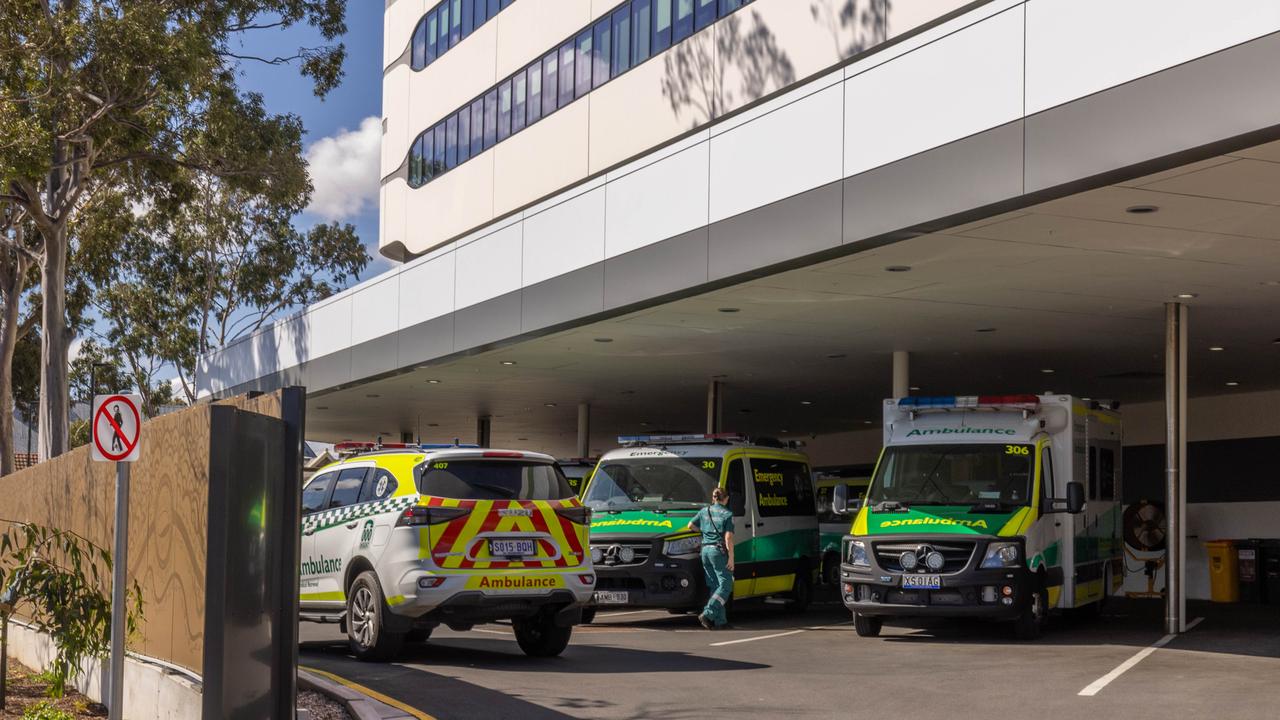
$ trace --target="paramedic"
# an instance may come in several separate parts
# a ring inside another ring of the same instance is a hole
[[[699,616],[700,623],[708,629],[722,629],[727,627],[726,603],[732,598],[734,561],[733,539],[734,533],[732,512],[727,508],[729,497],[725,489],[717,487],[712,492],[710,505],[702,510],[689,522],[688,529],[701,531],[702,536],[701,559],[710,596],[704,610]]]

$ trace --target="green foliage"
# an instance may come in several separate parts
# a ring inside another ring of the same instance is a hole
[[[48,634],[54,643],[55,657],[48,670],[51,696],[62,697],[67,680],[75,674],[85,659],[106,656],[110,647],[111,601],[104,589],[110,586],[112,558],[107,550],[72,532],[25,523],[10,522],[10,528],[0,535],[0,585],[5,589],[1,601],[31,622],[38,631]],[[143,607],[141,590],[136,581],[127,593],[126,629],[129,636],[134,634],[142,617]]]
[[[41,702],[23,709],[22,720],[75,720],[75,716],[71,713],[65,710],[60,709],[47,702]]]

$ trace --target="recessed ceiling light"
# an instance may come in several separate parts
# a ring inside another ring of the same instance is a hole
[[[722,307],[718,308],[718,312],[725,313],[735,313],[740,312],[740,308],[732,307]]]
[[[599,343],[609,343],[613,342],[613,338],[605,337],[597,337],[599,338],[594,338],[594,342]]]
[[[651,424],[647,421],[641,421],[639,424],[642,426],[648,426]]]
[[[366,394],[365,398],[374,399],[379,398],[382,396],[379,394]]]
[[[500,365],[507,366],[513,366],[517,364],[516,361],[504,360],[506,361],[501,361]]]
[[[791,432],[787,429],[780,429],[779,432],[783,434],[784,434]]]
[[[1051,368],[1044,368],[1040,370],[1044,374],[1052,374],[1056,371],[1055,370]]]
[[[892,265],[884,267],[885,271],[895,273],[901,273],[908,272],[912,270],[912,266],[902,265]]]
[[[975,332],[982,333],[992,333],[997,331],[997,328],[991,327],[987,327],[985,328],[980,328],[975,330]]]
[[[1229,381],[1225,383],[1229,387],[1236,387],[1240,385],[1241,384],[1237,381]]]
[[[922,387],[916,386],[910,386],[908,391],[920,391]]]
[[[1194,299],[1200,296],[1198,293],[1180,293],[1174,296],[1177,299]]]
[[[842,359],[848,356],[843,353],[833,353],[835,354],[830,354],[826,356],[829,359]]]
[[[1149,214],[1157,212],[1160,208],[1154,205],[1135,205],[1126,208],[1125,212],[1132,214]]]
[[[557,406],[557,404],[553,402],[546,402],[548,403],[544,403],[544,406],[549,408],[553,408]]]
[[[430,379],[426,381],[429,384],[440,384],[442,380],[436,379]]]
[[[1208,348],[1212,352],[1221,352],[1225,350],[1225,348],[1221,346],[1212,346]]]
[[[809,406],[813,404],[813,402],[808,400],[803,400],[799,403],[804,406]]]
[[[873,421],[869,420],[863,420],[864,424],[869,425],[873,424]]]

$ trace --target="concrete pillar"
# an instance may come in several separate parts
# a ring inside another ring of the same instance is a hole
[[[590,456],[590,403],[580,402],[578,406],[577,429],[577,457],[582,458],[586,458]]]
[[[722,418],[723,394],[723,384],[718,380],[711,380],[708,385],[706,419],[706,433],[711,434],[723,432]]]
[[[476,444],[482,448],[487,448],[491,447],[491,418],[487,416],[477,417],[476,434]]]
[[[893,351],[892,397],[896,399],[910,396],[909,364],[910,355],[908,351]]]
[[[1180,303],[1166,303],[1165,385],[1166,421],[1166,511],[1168,528],[1166,573],[1167,585],[1165,627],[1166,633],[1180,633],[1186,630],[1185,570],[1186,464],[1187,435],[1186,426],[1187,388],[1187,338],[1188,308]]]

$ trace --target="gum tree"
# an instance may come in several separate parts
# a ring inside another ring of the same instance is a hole
[[[42,346],[41,390],[38,415],[41,455],[51,458],[68,450],[68,349],[72,336],[67,313],[68,262],[74,250],[68,226],[95,190],[136,186],[180,200],[191,188],[180,179],[183,171],[206,173],[245,191],[271,196],[309,190],[301,148],[302,127],[296,116],[268,114],[260,97],[239,91],[235,77],[241,62],[296,63],[322,96],[339,82],[345,50],[340,43],[271,58],[253,58],[235,52],[244,33],[270,31],[300,24],[312,25],[328,43],[345,32],[345,0],[5,0],[0,6],[0,203],[12,204],[36,230],[28,248],[40,270]],[[0,242],[15,247],[6,235]]]

